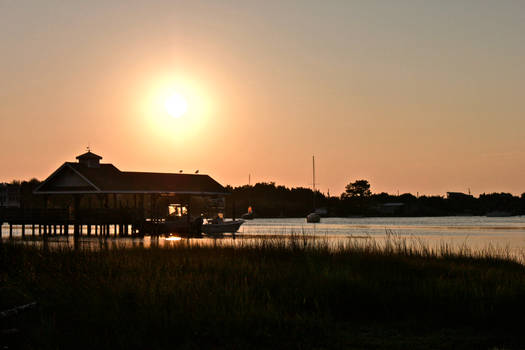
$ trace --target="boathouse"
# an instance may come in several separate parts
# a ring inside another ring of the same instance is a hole
[[[180,232],[192,231],[193,223],[201,217],[212,217],[224,212],[226,191],[224,187],[208,175],[199,174],[139,172],[122,171],[110,163],[101,163],[102,157],[89,151],[76,157],[77,162],[65,162],[34,190],[34,195],[42,196],[46,212],[45,221],[52,217],[53,225],[63,225],[66,232],[69,224],[74,225],[75,235],[86,229],[89,235],[92,228],[109,231],[109,225],[115,225],[115,230],[127,236],[129,228],[134,233],[142,233],[155,230],[162,225],[155,225],[168,220],[179,223]],[[36,219],[31,218],[33,225]]]

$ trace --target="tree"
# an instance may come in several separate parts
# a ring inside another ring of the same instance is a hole
[[[349,183],[345,188],[345,193],[341,194],[343,198],[356,197],[368,197],[371,195],[370,186],[369,182],[366,180],[357,180],[357,181]]]

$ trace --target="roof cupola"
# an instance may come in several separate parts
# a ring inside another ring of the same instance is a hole
[[[89,150],[85,153],[76,157],[79,163],[84,165],[90,168],[99,168],[100,166],[100,161],[102,157],[93,153]]]

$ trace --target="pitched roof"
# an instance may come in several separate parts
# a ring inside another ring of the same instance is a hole
[[[181,191],[188,192],[202,192],[200,191],[211,192],[224,193],[226,192],[223,186],[209,176],[207,175],[194,174],[160,173],[138,172],[123,172],[124,178],[125,176],[129,188],[146,190],[147,191],[170,191],[177,192]]]
[[[119,170],[111,164],[100,164],[100,167],[92,167],[79,163],[66,162],[56,171],[43,182],[35,191],[35,193],[54,193],[58,192],[65,193],[71,192],[80,193],[157,193],[204,194],[222,194],[226,193],[225,188],[209,176],[200,174],[159,173],[143,172],[124,172]],[[59,186],[56,180],[61,173],[74,171],[73,172],[86,183],[85,186],[64,186],[63,184]]]

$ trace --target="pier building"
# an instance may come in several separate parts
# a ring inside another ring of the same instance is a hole
[[[170,222],[170,230],[185,234],[198,233],[202,217],[211,217],[224,213],[226,191],[224,187],[208,175],[201,174],[142,172],[122,171],[112,164],[101,162],[102,157],[89,151],[76,157],[77,162],[65,162],[33,191],[34,196],[42,198],[40,207],[21,204],[20,208],[5,210],[0,221],[21,225],[24,234],[26,225],[31,225],[33,235],[36,227],[45,234],[68,234],[71,225],[75,234],[109,234],[111,225],[113,233],[121,235],[137,235],[162,233],[166,222]]]

